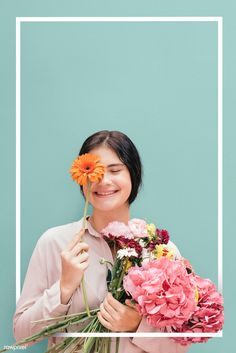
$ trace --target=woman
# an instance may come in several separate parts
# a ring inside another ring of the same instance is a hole
[[[14,333],[17,341],[33,334],[42,328],[42,323],[31,323],[40,319],[84,311],[83,297],[80,284],[84,273],[86,289],[90,309],[101,307],[98,316],[101,323],[111,331],[120,332],[145,332],[156,331],[146,323],[146,319],[141,317],[128,301],[124,305],[115,300],[110,293],[107,293],[106,281],[107,271],[105,266],[99,264],[100,259],[104,258],[112,262],[115,255],[115,249],[101,237],[100,232],[109,222],[119,221],[127,224],[130,218],[130,204],[135,200],[142,181],[142,168],[140,158],[137,149],[129,138],[121,132],[104,130],[96,133],[87,138],[81,148],[79,155],[89,152],[100,156],[100,160],[106,167],[104,176],[100,182],[92,184],[90,197],[89,201],[93,208],[92,215],[87,218],[87,225],[85,230],[82,229],[82,218],[80,221],[50,229],[44,233],[38,241],[30,261],[21,296],[19,300],[14,318]],[[125,338],[121,337],[119,353],[184,353],[188,349],[167,338]],[[49,339],[49,347],[58,342],[62,339],[53,337]],[[82,186],[81,190],[83,194],[87,194],[87,186]],[[172,244],[177,254],[177,248]],[[114,343],[111,347],[114,351]]]

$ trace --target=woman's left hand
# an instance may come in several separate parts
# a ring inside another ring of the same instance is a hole
[[[120,302],[113,298],[112,294],[108,293],[103,302],[100,306],[100,312],[98,312],[98,318],[102,325],[111,331],[116,332],[135,332],[138,327],[142,317],[141,316],[130,302],[130,300],[126,300],[126,305],[121,304]]]

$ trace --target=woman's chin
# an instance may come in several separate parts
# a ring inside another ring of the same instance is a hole
[[[120,208],[123,204],[124,203],[119,203],[109,200],[111,201],[105,200],[107,201],[103,200],[105,201],[93,202],[92,200],[91,205],[93,206],[94,210],[96,210],[104,212],[111,212],[116,210]]]
[[[96,210],[104,212],[111,212],[116,210],[119,206],[111,205],[103,205],[99,204],[101,205],[93,205],[94,210]]]

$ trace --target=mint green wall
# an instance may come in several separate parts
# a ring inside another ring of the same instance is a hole
[[[140,152],[144,168],[144,186],[132,208],[132,216],[143,218],[169,230],[172,238],[184,256],[190,259],[200,276],[209,277],[217,284],[217,23],[22,23],[21,47],[22,55],[21,113],[22,123],[22,196],[21,261],[23,281],[31,254],[38,238],[47,228],[79,219],[82,215],[83,201],[78,188],[70,179],[68,170],[82,143],[87,136],[100,129],[121,130],[131,137]],[[235,31],[232,5],[228,2],[208,1],[194,3],[187,1],[170,2],[150,1],[121,1],[117,2],[99,1],[84,2],[80,1],[0,1],[1,76],[0,93],[2,173],[1,178],[2,231],[1,242],[1,273],[0,346],[13,342],[12,329],[12,318],[15,308],[15,16],[224,16],[224,62],[225,66],[224,95],[224,160],[225,164],[224,245],[225,257],[224,270],[224,294],[226,301],[226,321],[223,339],[213,339],[204,345],[195,345],[188,351],[197,352],[216,353],[229,350],[232,344],[233,323],[228,315],[231,293],[227,285],[229,278],[228,269],[233,241],[229,238],[233,206],[232,188],[236,170],[232,160],[234,126],[232,109],[234,62],[235,52],[232,47]],[[33,352],[42,352],[46,345],[42,343],[27,350]]]

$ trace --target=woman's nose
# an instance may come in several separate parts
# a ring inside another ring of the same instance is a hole
[[[108,172],[105,172],[102,179],[101,178],[100,184],[103,184],[110,183],[110,176]]]

